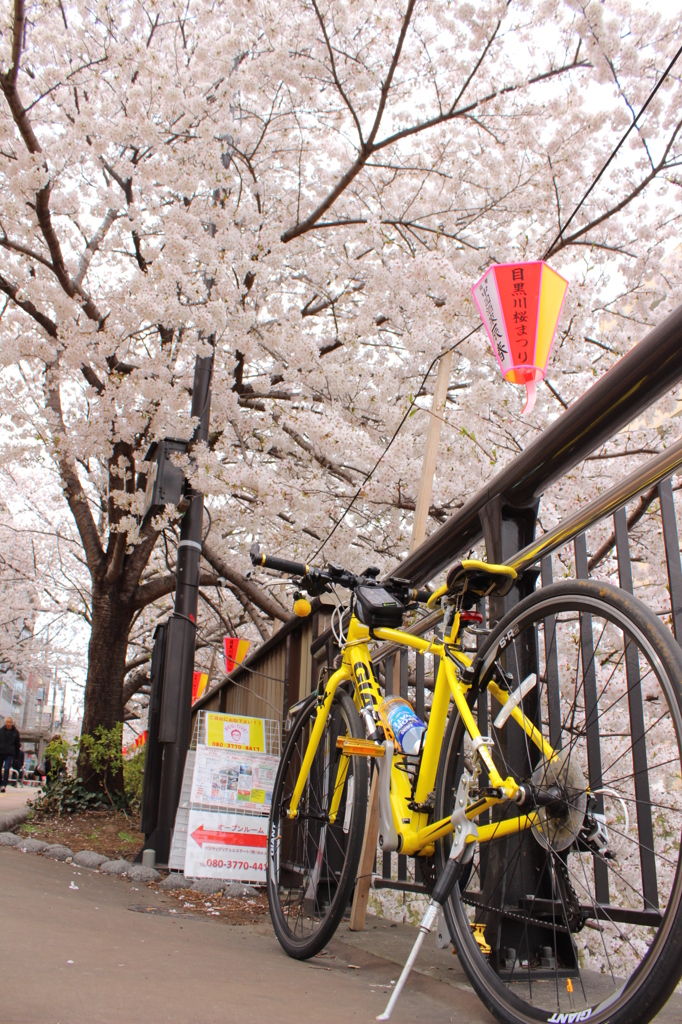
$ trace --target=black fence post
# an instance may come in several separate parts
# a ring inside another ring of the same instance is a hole
[[[543,858],[541,848],[530,834],[523,832],[489,845],[483,872],[482,901],[493,910],[486,925],[485,938],[492,948],[491,961],[498,972],[503,970],[509,948],[515,949],[518,959],[531,959],[543,945],[552,944],[552,930],[511,919],[503,913],[504,906],[514,906],[530,892],[552,899],[551,882],[543,879]],[[506,504],[502,496],[496,496],[484,507],[480,513],[488,562],[502,563],[534,540],[539,501],[520,509]],[[528,774],[528,747],[521,728],[505,728],[496,736],[499,752],[493,747],[491,752],[503,777],[510,773],[521,779]],[[534,589],[537,572],[523,574],[504,597],[492,596],[488,600],[489,623],[491,627]],[[517,646],[513,663],[505,664],[505,669],[514,676],[512,686],[517,686],[531,673],[538,675],[537,645],[530,643],[523,651]],[[534,721],[538,715],[538,686],[524,700],[524,713]],[[518,807],[493,810],[492,820],[518,816]],[[490,698],[489,720],[494,719],[500,706]],[[481,707],[479,722],[488,721],[488,715]],[[496,899],[505,905],[495,906]]]

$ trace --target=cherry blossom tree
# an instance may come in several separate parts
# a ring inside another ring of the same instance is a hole
[[[679,72],[674,66],[619,154],[584,200],[585,193],[669,64],[680,38],[680,21],[623,2],[465,3],[420,0],[157,3],[134,0],[3,0],[0,18],[0,292],[4,297],[0,327],[6,463],[35,438],[56,469],[80,547],[90,634],[83,730],[121,721],[125,698],[144,682],[152,623],[173,589],[173,510],[142,523],[147,448],[154,439],[191,436],[190,395],[194,356],[214,351],[211,437],[183,463],[210,510],[201,580],[210,641],[236,620],[260,638],[289,614],[282,592],[246,576],[251,539],[291,555],[388,566],[407,551],[438,357],[455,352],[428,528],[437,526],[675,304],[681,118]],[[498,377],[471,295],[471,284],[491,262],[544,257],[571,280],[549,379],[528,422],[519,418],[521,396]],[[604,452],[622,455],[665,442],[676,429],[671,419],[641,423]],[[599,479],[585,472],[579,482],[583,498],[627,467],[630,457],[599,462]],[[556,517],[576,499],[569,480],[546,496],[545,517]]]

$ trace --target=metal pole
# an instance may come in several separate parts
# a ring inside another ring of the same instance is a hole
[[[180,798],[185,761],[190,742],[192,681],[193,677],[200,560],[201,556],[204,497],[200,492],[190,491],[187,495],[190,503],[182,520],[176,567],[177,581],[174,612],[168,623],[164,664],[163,691],[158,739],[163,745],[163,752],[157,829],[145,842],[145,847],[155,849],[157,863],[167,864],[170,852],[171,835]],[[210,410],[210,386],[213,363],[213,357],[196,357],[191,414],[200,420],[191,444],[207,440]]]
[[[435,471],[444,410],[446,401],[452,360],[452,351],[443,354],[439,362],[430,416],[420,484],[416,505],[410,549],[410,553],[424,540],[433,487],[433,480]]]
[[[50,730],[51,737],[54,731],[55,710],[56,706],[57,686],[57,668],[55,668],[55,674],[53,690],[52,709],[51,715]]]
[[[485,937],[492,948],[491,961],[498,972],[502,970],[507,948],[516,948],[519,959],[530,959],[542,945],[552,944],[552,933],[539,926],[508,919],[502,912],[505,905],[514,905],[530,891],[551,899],[548,880],[543,878],[543,860],[540,847],[527,832],[489,845],[481,888],[490,911],[486,920]],[[538,501],[523,509],[507,506],[499,496],[486,505],[481,514],[488,561],[499,563],[510,559],[533,538],[535,531]],[[500,771],[513,773],[522,778],[528,774],[529,750],[521,729],[504,730],[498,735],[499,754],[493,753]],[[528,572],[517,580],[505,597],[493,595],[489,598],[489,625],[497,621],[534,590],[536,573]],[[533,644],[516,645],[513,659],[504,667],[513,675],[515,687],[532,672],[538,673],[537,652]],[[537,695],[534,691],[524,701],[524,712],[533,721],[537,716]],[[492,815],[494,821],[519,813],[507,809],[500,811]],[[500,706],[491,698],[490,719],[495,718]],[[479,720],[487,716],[482,708]],[[484,732],[490,732],[487,720]]]

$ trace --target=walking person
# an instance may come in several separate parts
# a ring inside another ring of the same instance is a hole
[[[5,792],[8,783],[10,770],[13,762],[19,755],[20,747],[20,735],[14,724],[13,718],[9,715],[5,720],[5,724],[0,730],[0,792]]]

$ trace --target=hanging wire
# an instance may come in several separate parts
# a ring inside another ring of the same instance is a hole
[[[593,180],[589,187],[554,240],[545,252],[542,258],[544,260],[548,259],[558,241],[563,240],[563,235],[570,224],[619,151],[629,135],[638,123],[640,117],[645,111],[668,76],[674,65],[682,53],[682,45],[674,56],[638,113],[597,175]]]
[[[365,477],[341,515],[325,538],[315,551],[306,561],[311,563],[323,549],[341,524],[353,506],[358,497],[386,455],[417,402],[412,398],[405,413],[386,446],[372,468]],[[455,350],[466,340],[482,328],[481,323],[454,344],[437,355],[432,361],[422,378],[416,394],[419,395],[434,366],[442,357]]]
[[[208,518],[209,522],[205,533],[202,539],[202,545],[204,544],[210,532],[212,525],[212,518],[209,509],[204,505],[204,511]]]

